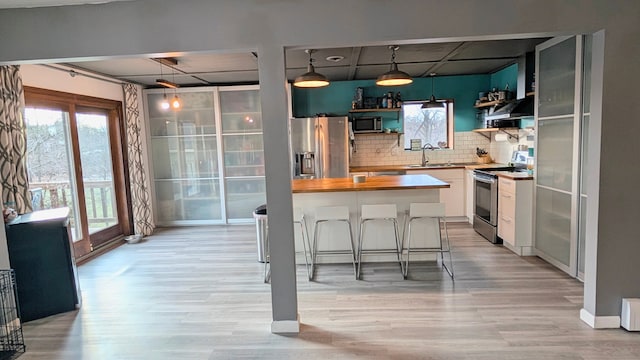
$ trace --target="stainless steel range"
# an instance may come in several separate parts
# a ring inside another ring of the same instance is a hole
[[[474,212],[473,227],[475,231],[493,243],[499,244],[503,242],[497,235],[498,211],[498,176],[493,172],[500,171],[517,172],[526,171],[527,151],[514,151],[511,162],[514,166],[507,166],[478,169],[474,170]]]

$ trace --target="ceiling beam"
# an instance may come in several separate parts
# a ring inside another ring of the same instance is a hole
[[[421,74],[420,73],[419,77],[424,77],[433,73],[437,73],[437,69],[444,65],[448,60],[462,51],[462,50],[470,45],[470,42],[462,42],[446,55],[439,61],[434,64]]]
[[[347,78],[347,80],[352,80],[354,79],[356,74],[359,61],[362,50],[362,47],[353,47],[351,53],[349,68]]]

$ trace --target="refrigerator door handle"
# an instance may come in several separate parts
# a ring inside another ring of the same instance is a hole
[[[321,123],[316,126],[316,144],[317,148],[316,150],[317,154],[316,161],[316,178],[323,178],[324,176],[323,170],[323,166],[325,166],[324,151],[324,138],[323,127]]]

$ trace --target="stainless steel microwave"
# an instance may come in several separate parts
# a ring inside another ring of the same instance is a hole
[[[382,123],[382,118],[378,116],[373,116],[369,117],[363,117],[355,118],[351,119],[353,131],[355,133],[372,133],[383,132]]]

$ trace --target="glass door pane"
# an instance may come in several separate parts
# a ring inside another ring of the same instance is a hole
[[[571,195],[539,187],[536,188],[536,219],[535,226],[536,242],[535,244],[537,249],[564,265],[568,268],[570,264],[571,221],[571,203],[572,199]]]
[[[564,191],[571,191],[572,187],[573,155],[573,144],[574,118],[572,116],[559,119],[547,120],[538,120],[538,139],[536,159],[537,175],[536,180],[537,184]]]
[[[237,90],[230,91],[224,90],[219,91],[224,159],[227,219],[250,219],[256,207],[265,203],[266,199],[266,194],[264,172],[264,161],[261,112],[260,105],[259,91],[255,89]]]
[[[89,229],[89,233],[91,234],[118,224],[117,208],[116,203],[112,161],[108,123],[108,114],[86,113],[76,112],[76,123],[78,135],[78,143],[82,168],[82,177],[84,189],[86,206],[86,212]]]
[[[69,131],[69,112],[53,109],[46,109],[27,107],[25,111],[26,138],[27,144],[27,165],[29,181],[29,187],[32,193],[41,195],[33,197],[40,200],[33,204],[34,210],[50,209],[64,207],[70,207],[70,227],[73,241],[77,242],[83,239],[81,223],[78,217],[78,204],[76,183],[74,179],[73,160],[71,149]]]
[[[540,50],[539,55],[539,70],[536,75],[537,79],[539,100],[538,116],[541,117],[574,114],[575,92],[576,56],[576,38],[572,37],[548,48]]]
[[[211,222],[223,219],[218,158],[218,138],[216,129],[213,91],[179,91],[183,106],[180,110],[165,110],[160,107],[164,92],[147,92],[147,107],[150,127],[157,219],[160,224],[204,222]]]

